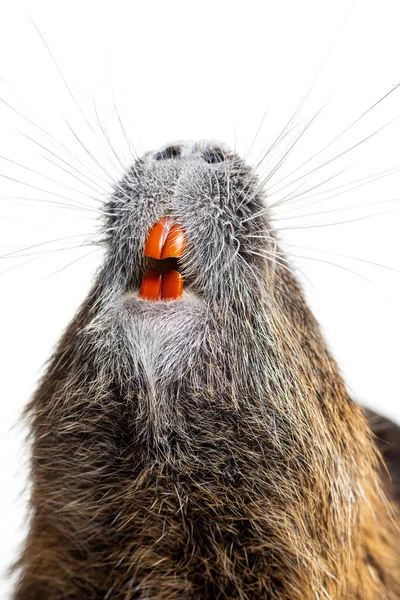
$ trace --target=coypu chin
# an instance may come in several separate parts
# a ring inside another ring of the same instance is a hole
[[[118,184],[104,209],[105,260],[88,296],[64,334],[28,410],[32,439],[32,483],[30,532],[18,564],[19,576],[15,600],[178,600],[259,599],[282,600],[394,600],[400,598],[400,548],[394,506],[383,491],[380,456],[363,411],[352,401],[286,257],[281,252],[256,175],[239,157],[212,143],[180,143],[139,159]],[[173,226],[182,238],[164,260],[162,254]],[[175,279],[166,293],[168,277]]]

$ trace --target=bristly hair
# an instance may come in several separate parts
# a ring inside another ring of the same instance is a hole
[[[352,401],[286,256],[280,249],[260,183],[250,167],[219,143],[176,143],[137,160],[116,187],[104,210],[105,259],[90,293],[60,341],[42,381],[27,410],[32,436],[32,490],[30,531],[18,565],[19,581],[14,600],[151,600],[397,600],[400,596],[400,554],[395,519],[379,478],[379,457],[363,414]],[[173,302],[145,302],[137,296],[145,266],[143,249],[150,226],[167,214],[186,231],[187,247],[179,265],[186,284],[183,299]]]

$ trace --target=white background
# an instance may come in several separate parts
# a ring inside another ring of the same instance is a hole
[[[2,489],[0,495],[0,567],[4,570],[14,557],[23,534],[25,463],[22,426],[16,424],[52,347],[84,297],[93,274],[101,259],[101,251],[81,243],[96,232],[99,202],[134,155],[176,139],[220,138],[255,165],[299,107],[294,129],[259,166],[260,175],[266,178],[309,120],[318,115],[266,186],[271,204],[287,198],[275,206],[276,225],[298,269],[308,297],[356,400],[372,407],[400,423],[399,382],[399,271],[400,122],[400,88],[391,94],[350,128],[346,129],[400,81],[399,5],[397,0],[363,0],[251,2],[214,2],[44,1],[22,2],[3,0],[0,5],[0,157],[0,198],[1,370],[0,437]],[[0,598],[9,597],[9,587],[4,580]],[[128,145],[119,121],[132,141]],[[263,125],[253,141],[264,115]]]

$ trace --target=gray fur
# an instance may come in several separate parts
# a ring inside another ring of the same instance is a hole
[[[350,397],[285,256],[280,252],[257,177],[241,159],[222,147],[213,158],[214,142],[175,144],[179,151],[148,153],[133,166],[118,185],[104,209],[105,260],[90,293],[61,340],[41,384],[28,409],[33,440],[31,529],[19,564],[20,578],[15,600],[111,599],[118,600],[257,600],[396,600],[399,596],[398,547],[388,506],[378,476],[378,460],[365,419]],[[139,285],[149,261],[142,254],[151,225],[168,215],[185,229],[188,247],[179,262],[186,286],[181,300],[154,303],[138,299]]]

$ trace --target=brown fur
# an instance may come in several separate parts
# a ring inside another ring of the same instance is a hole
[[[119,599],[130,600],[255,600],[398,600],[400,596],[400,533],[380,479],[380,459],[368,425],[360,408],[352,401],[293,274],[279,261],[274,267],[259,257],[251,264],[263,278],[249,290],[240,287],[239,266],[232,276],[237,297],[220,300],[204,333],[201,349],[191,352],[190,368],[168,386],[171,403],[164,411],[161,397],[154,407],[140,371],[125,378],[131,363],[124,336],[136,312],[125,296],[119,302],[118,319],[112,311],[107,321],[100,299],[104,298],[105,280],[101,273],[89,296],[61,340],[41,384],[28,408],[32,431],[32,512],[30,533],[19,564],[20,578],[15,600]],[[215,348],[215,329],[220,337]]]

